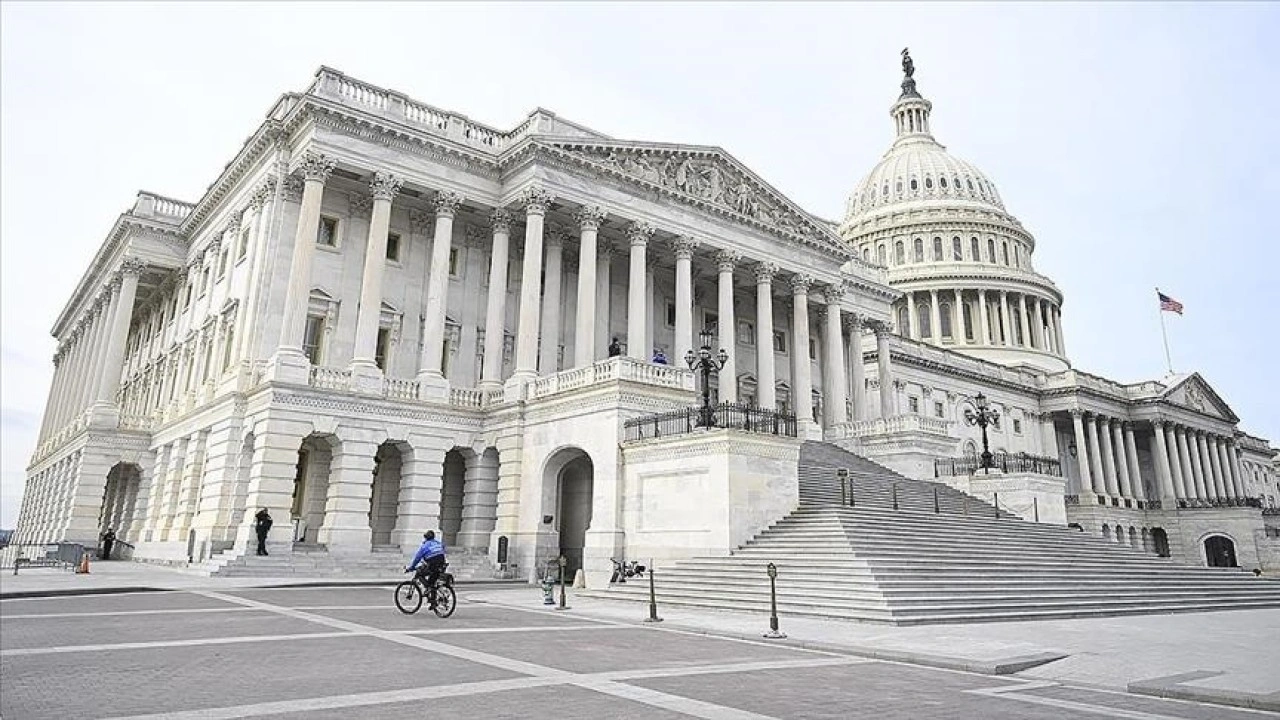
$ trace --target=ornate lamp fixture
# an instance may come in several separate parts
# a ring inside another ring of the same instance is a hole
[[[998,422],[999,412],[990,407],[987,399],[984,394],[978,393],[974,399],[977,408],[976,413],[972,408],[966,407],[964,414],[966,422],[971,426],[975,425],[981,428],[983,448],[980,467],[984,469],[989,473],[989,469],[994,467],[992,454],[989,450],[987,427]]]
[[[727,363],[728,355],[725,349],[721,348],[717,354],[713,357],[711,348],[716,336],[708,329],[703,329],[700,334],[700,347],[696,354],[692,349],[687,352],[684,359],[690,369],[700,373],[702,381],[701,395],[702,399],[702,405],[699,419],[697,423],[698,427],[713,427],[715,423],[714,416],[710,402],[710,377],[713,372],[718,374]]]

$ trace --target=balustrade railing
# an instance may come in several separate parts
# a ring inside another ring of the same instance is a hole
[[[417,399],[418,387],[418,382],[414,379],[384,378],[383,385],[383,396],[391,399],[412,400]]]
[[[709,408],[691,407],[624,420],[624,441],[632,441],[688,434],[700,428],[717,429],[734,429],[757,433],[791,437],[797,437],[797,423],[794,415],[737,403],[723,403]]]
[[[345,390],[350,387],[351,374],[349,370],[316,366],[311,366],[309,380],[310,386],[322,389],[332,389]]]
[[[467,408],[480,409],[484,408],[484,402],[485,396],[482,390],[475,388],[450,388],[449,401],[450,405]]]
[[[922,432],[938,435],[948,435],[950,421],[910,414],[883,418],[879,418],[838,424],[831,429],[836,438],[850,438],[874,436],[897,432]]]
[[[1206,509],[1246,507],[1262,509],[1262,498],[1251,497],[1253,498],[1210,498],[1178,499],[1178,509]]]
[[[1061,464],[1058,459],[1022,454],[993,453],[991,468],[1006,473],[1032,473],[1058,477],[1062,476]],[[970,456],[959,458],[939,458],[934,461],[935,477],[958,476],[970,475],[983,469],[981,457]]]
[[[653,386],[694,391],[694,378],[692,372],[669,365],[658,365],[627,357],[619,356],[595,362],[591,365],[567,370],[535,380],[529,388],[529,398],[534,399],[610,381],[619,380],[635,382]]]

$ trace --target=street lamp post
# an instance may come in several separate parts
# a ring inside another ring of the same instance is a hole
[[[711,346],[715,338],[711,330],[705,329],[700,334],[701,345],[696,354],[692,349],[687,352],[684,359],[690,369],[700,373],[702,381],[701,395],[702,403],[697,427],[713,427],[715,423],[710,401],[710,377],[713,372],[717,373],[726,365],[728,358],[727,353],[722,347],[716,356],[712,355]]]
[[[966,406],[964,416],[966,421],[970,426],[975,425],[981,428],[983,448],[980,467],[986,470],[989,475],[989,468],[994,467],[992,454],[989,450],[987,427],[998,422],[999,413],[989,406],[988,400],[982,393],[978,393],[974,399],[977,408],[976,412]]]

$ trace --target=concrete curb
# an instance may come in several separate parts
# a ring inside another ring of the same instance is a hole
[[[68,588],[7,592],[0,592],[0,600],[35,599],[39,598],[122,594],[150,592],[195,592],[206,591],[229,592],[270,589],[342,587],[392,587],[402,581],[373,579],[329,580],[303,580],[303,581],[229,587],[208,586],[204,587],[109,586],[98,588]],[[457,580],[454,584],[468,588],[499,587],[524,583],[518,580]]]
[[[1131,683],[1127,687],[1128,692],[1135,694],[1240,707],[1248,709],[1276,712],[1280,712],[1280,692],[1266,694],[1224,689],[1198,687],[1182,684],[1187,682],[1224,675],[1219,671],[1197,671],[1175,675],[1148,679]]]

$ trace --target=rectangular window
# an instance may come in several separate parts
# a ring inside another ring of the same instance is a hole
[[[1021,419],[1013,419],[1013,430],[1015,434],[1021,434],[1022,430]]]
[[[322,359],[321,354],[321,346],[324,332],[325,320],[324,316],[308,316],[305,328],[303,346],[304,353],[312,365],[319,365]]]
[[[207,267],[202,271],[201,278],[200,296],[203,296],[209,289],[211,285],[211,268]]]
[[[185,287],[185,292],[183,304],[183,308],[184,310],[190,307],[193,294],[193,284],[189,282]]]
[[[336,247],[338,239],[338,219],[327,216],[321,216],[318,228],[317,237],[316,241],[318,245],[329,247]]]
[[[385,372],[387,365],[387,354],[389,349],[390,335],[390,329],[386,328],[379,328],[377,334],[375,352],[375,363],[377,367]]]
[[[773,334],[773,348],[776,353],[781,353],[785,354],[787,351],[787,345],[785,332],[780,330],[775,330]]]
[[[247,254],[250,230],[247,226],[240,233],[237,251],[237,260],[245,258]]]
[[[809,357],[812,361],[817,359],[817,342],[815,338],[809,337]]]
[[[459,257],[458,248],[452,247],[450,249],[448,262],[449,276],[455,278],[460,276],[459,269]]]
[[[218,269],[218,277],[221,278],[225,277],[227,268],[229,263],[230,253],[230,248],[226,248],[220,255]]]
[[[401,253],[401,236],[396,233],[389,233],[387,237],[385,257],[388,261],[399,262]]]
[[[234,347],[234,342],[233,342],[235,330],[233,325],[228,325],[225,338],[224,353],[222,363],[222,368],[224,372],[230,367],[232,360],[232,355]]]
[[[751,346],[755,345],[755,333],[754,326],[751,322],[743,320],[739,320],[737,330],[737,343]]]
[[[666,327],[674,327],[676,318],[676,309],[675,304],[671,302],[666,302]]]
[[[909,406],[909,411],[914,414],[919,414],[919,399],[913,396],[909,396],[908,400]]]
[[[935,401],[934,405],[935,415],[938,418],[944,418],[944,404],[940,401]]]

